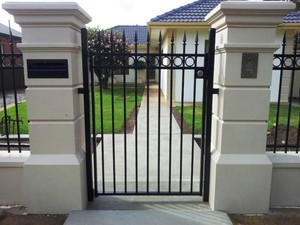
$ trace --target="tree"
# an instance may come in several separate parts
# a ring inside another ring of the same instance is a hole
[[[100,29],[98,26],[93,28],[88,28],[88,48],[90,52],[95,53],[105,53],[103,54],[112,53],[116,53],[112,57],[100,58],[98,54],[95,54],[93,59],[95,66],[102,64],[107,64],[107,63],[119,66],[122,66],[124,63],[124,57],[122,54],[118,55],[118,53],[129,53],[130,51],[129,47],[125,39],[125,34],[122,35],[117,32],[113,30],[107,29],[109,30]],[[114,70],[110,68],[103,69],[93,69],[100,83],[100,80],[103,88],[108,88],[108,82],[111,75]]]
[[[296,9],[294,10],[299,11],[300,9],[300,1],[298,0],[291,0],[292,2],[296,4]]]

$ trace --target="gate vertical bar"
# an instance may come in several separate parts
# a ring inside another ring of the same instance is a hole
[[[207,99],[206,104],[207,102],[206,113],[207,111],[206,120],[205,142],[205,161],[204,182],[204,191],[203,200],[208,203],[209,197],[209,191],[210,173],[211,143],[211,130],[212,112],[212,108],[213,86],[214,65],[215,51],[215,42],[216,30],[212,28],[211,27],[209,34],[208,62],[207,66],[208,66],[206,82],[207,88]]]
[[[90,118],[90,109],[89,88],[89,82],[88,61],[88,56],[87,35],[87,29],[82,27],[81,31],[81,35],[82,55],[83,79],[84,102],[85,126],[85,136],[86,144],[85,142],[86,152],[86,169],[87,183],[87,187],[88,201],[93,201],[93,187],[92,168],[92,164],[91,143]]]
[[[170,67],[171,65],[170,72],[170,109],[169,114],[170,118],[169,123],[169,194],[171,191],[171,185],[172,167],[172,116],[173,98],[173,72],[174,60],[174,31],[172,31],[171,38],[171,52]]]
[[[195,111],[196,93],[196,75],[197,71],[194,72],[193,83],[193,105],[192,126],[192,139],[191,156],[191,178],[190,191],[193,192],[193,183],[194,171],[194,151],[195,143],[194,145],[195,131]],[[198,44],[199,46],[198,39],[198,32],[196,33],[195,42],[195,55],[196,57],[198,53]],[[201,180],[200,187],[200,195],[202,195],[201,191],[202,191],[201,185],[202,183],[202,179],[199,180]],[[197,66],[197,57],[195,59],[195,66]],[[202,152],[202,149],[201,150]]]
[[[97,196],[98,191],[97,165],[97,153],[96,134],[96,125],[95,106],[95,89],[94,74],[94,70],[91,66],[90,70],[90,74],[91,86],[90,85],[91,92],[90,94],[91,98],[91,107],[92,113],[91,111],[92,133],[92,143],[91,141],[92,147],[92,153],[94,169],[94,188],[95,196]],[[89,64],[92,65],[93,65],[93,58],[91,57],[89,57]]]
[[[115,111],[114,104],[115,106],[114,99],[114,74],[113,69],[110,69],[111,81],[111,104],[112,116],[112,149],[113,167],[113,192],[116,193],[116,164],[115,147]],[[110,37],[110,48],[111,53],[110,58],[110,63],[113,67],[114,65],[114,60],[113,56],[114,48],[114,42],[113,33],[111,30]]]
[[[126,59],[125,55],[126,43],[126,39],[125,32],[123,29],[123,35],[122,39],[123,45],[123,53],[122,51],[123,57],[122,61],[123,67],[122,71],[123,75],[123,104],[124,110],[123,114],[124,130],[124,189],[126,194],[127,192],[127,137],[126,132],[127,134],[126,115],[126,76],[125,72]]]
[[[93,160],[94,168],[98,167],[97,166],[97,162],[96,139],[96,129],[95,110],[95,96],[94,79],[93,70],[92,67],[90,72],[91,82],[91,87],[90,85],[91,92],[90,97],[91,95],[91,112],[92,132],[92,141],[91,139],[92,148],[91,148]],[[97,169],[94,169],[94,180],[95,196],[98,192],[97,183]],[[92,60],[92,59],[93,58],[89,57],[89,62],[91,66]]]
[[[158,192],[160,192],[160,154],[161,140],[160,136],[161,130],[161,93],[161,74],[162,56],[162,36],[160,31],[159,36],[159,54],[158,65],[159,69],[158,74],[158,174],[157,172],[158,180],[158,185],[157,183],[158,188]]]
[[[278,99],[277,104],[276,119],[275,130],[274,145],[273,152],[276,153],[276,149],[278,136],[278,127],[280,111],[281,94],[282,90],[283,74],[283,66],[281,66],[280,73],[280,80],[279,84]],[[284,61],[284,59],[286,44],[286,31],[284,34],[282,46],[282,54],[281,63],[285,62]]]
[[[184,109],[184,100],[185,82],[185,62],[186,44],[186,32],[184,32],[183,43],[183,54],[182,72],[182,76],[181,97],[181,111],[180,126],[181,130],[180,128],[180,170],[179,187],[179,191],[181,194],[182,190],[182,186],[183,168],[183,127]],[[193,143],[193,138],[192,141]]]
[[[105,165],[104,146],[104,128],[103,121],[104,123],[103,114],[103,87],[102,80],[100,77],[99,82],[100,102],[100,120],[101,138],[101,146],[102,164],[102,192],[105,193]],[[98,41],[98,46],[97,53],[99,56],[100,58],[101,48],[101,37],[100,30],[97,35]],[[103,71],[101,69],[101,64],[98,66],[100,66],[99,71]],[[96,167],[95,170],[97,169]]]
[[[202,94],[203,92],[202,101],[202,120],[201,139],[202,139],[201,144],[200,166],[200,194],[203,195],[204,175],[204,167],[205,159],[204,161],[205,150],[205,146],[206,130],[207,124],[206,117],[208,112],[207,109],[207,87],[207,80],[209,73],[208,75],[206,74],[207,75],[203,77],[203,87]],[[209,53],[208,49],[206,53],[205,51],[204,66],[206,68],[208,68],[208,61]]]
[[[135,75],[135,184],[136,194],[138,191],[138,116],[138,101],[137,82],[137,66],[136,68],[137,63],[136,63],[135,64],[135,69],[134,67]],[[135,32],[134,44],[135,48],[135,58],[134,56],[135,62],[139,61],[138,60],[137,51],[138,43],[138,39],[137,32]]]
[[[149,91],[150,85],[149,86],[150,72],[151,61],[150,56],[150,36],[148,31],[147,36],[147,72],[147,108],[147,176],[147,186],[146,184],[147,193],[149,193],[149,157],[149,130],[150,126],[149,121],[150,118],[149,111],[150,89]]]

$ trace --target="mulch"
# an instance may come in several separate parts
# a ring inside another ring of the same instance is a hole
[[[285,125],[278,125],[277,132],[277,139],[276,141],[277,145],[286,145],[284,144],[293,145],[299,145],[300,141],[298,137],[298,128],[294,127],[289,127],[289,131],[287,135],[287,126]],[[268,131],[267,138],[267,144],[271,144],[269,145],[275,144],[276,126],[273,126],[271,130]],[[283,147],[279,147],[275,149],[277,150],[275,151],[286,151],[284,150],[290,151],[294,151],[295,149],[296,148],[292,148],[286,147],[288,148]],[[268,151],[272,151],[274,149],[272,148],[267,148]]]

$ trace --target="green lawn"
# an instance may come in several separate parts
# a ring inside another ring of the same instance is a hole
[[[292,107],[290,121],[290,125],[294,127],[298,127],[299,121],[300,110],[300,106],[297,106],[293,105]],[[275,104],[271,104],[270,107],[269,114],[268,127],[269,129],[273,127],[273,123],[274,125],[276,123],[277,109],[277,105]],[[288,104],[281,104],[279,112],[280,113],[279,118],[279,124],[287,124],[288,112]]]
[[[195,128],[194,126],[195,132],[199,133],[201,131],[202,127],[202,107],[203,106],[199,105],[195,107]],[[184,110],[184,117],[183,115],[184,120],[188,126],[192,129],[193,115],[193,106],[185,106],[183,112]],[[175,108],[181,115],[181,106],[176,106]]]
[[[300,106],[296,106],[292,105],[290,125],[296,127],[298,127],[300,111]],[[276,104],[272,104],[270,105],[269,116],[268,125],[268,129],[272,128],[274,123],[276,123],[277,110],[277,106]],[[202,106],[196,106],[195,127],[195,131],[200,133],[202,125],[201,121],[202,115]],[[280,108],[279,123],[280,124],[287,124],[288,112],[288,105],[286,104],[281,104]],[[188,127],[192,127],[192,119],[193,107],[191,106],[185,106],[184,109],[184,118],[185,122],[190,126]],[[180,113],[181,113],[181,108],[182,107],[178,106],[174,108]]]
[[[124,103],[123,86],[115,86],[114,91],[114,109],[115,133],[120,133],[124,126]],[[112,133],[112,106],[111,89],[107,89],[103,91],[103,121],[104,133]],[[135,108],[135,86],[126,85],[126,120],[128,120],[131,114]],[[99,87],[96,87],[95,95],[95,99],[96,125],[96,132],[99,133],[101,132],[100,109],[100,96]],[[141,102],[144,90],[144,86],[138,86],[138,108]]]
[[[27,109],[27,103],[25,102],[23,102],[18,104],[18,108],[19,120],[21,120],[22,118],[23,123],[19,123],[20,131],[21,134],[28,134],[28,126]],[[11,119],[15,120],[16,118],[16,108],[14,107],[10,107],[12,108],[7,109],[7,113],[11,118]],[[0,111],[0,117],[1,119],[4,115],[4,110],[2,111]],[[17,133],[17,127],[15,127],[15,133]],[[12,129],[11,132],[12,134]]]
[[[123,86],[115,86],[114,91],[114,104],[115,110],[114,114],[115,118],[115,132],[117,133],[121,132],[124,126],[124,103]],[[104,133],[112,133],[112,114],[111,89],[107,89],[103,91],[103,115],[104,123],[103,125],[104,129]],[[135,91],[135,87],[131,85],[126,85],[126,120],[129,118],[135,107],[135,99],[134,95]],[[26,102],[18,103],[19,113],[19,118],[22,118],[24,124],[20,124],[20,134],[28,134],[28,129],[27,106]],[[97,85],[95,88],[95,101],[96,123],[96,129],[97,133],[101,133],[100,126],[100,93],[99,88]],[[144,86],[138,86],[137,90],[138,92],[138,106],[140,106],[144,89]],[[12,119],[16,119],[15,112],[15,107],[12,107],[7,110],[8,115],[10,115]],[[4,117],[4,111],[0,111],[0,118]]]

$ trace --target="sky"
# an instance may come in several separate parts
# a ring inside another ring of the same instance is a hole
[[[101,28],[109,28],[118,25],[145,25],[152,18],[176,8],[190,3],[196,0],[104,0],[60,0],[63,2],[77,2],[92,18],[92,22],[87,25],[93,27],[98,26]],[[2,8],[2,3],[7,2],[27,2],[23,0],[0,0],[1,7],[0,8],[0,23],[7,25],[10,19],[12,28],[13,28],[21,32],[21,28],[13,22],[13,17],[4,10]],[[28,0],[26,1],[35,2],[45,1],[50,2],[58,2],[51,0]]]

